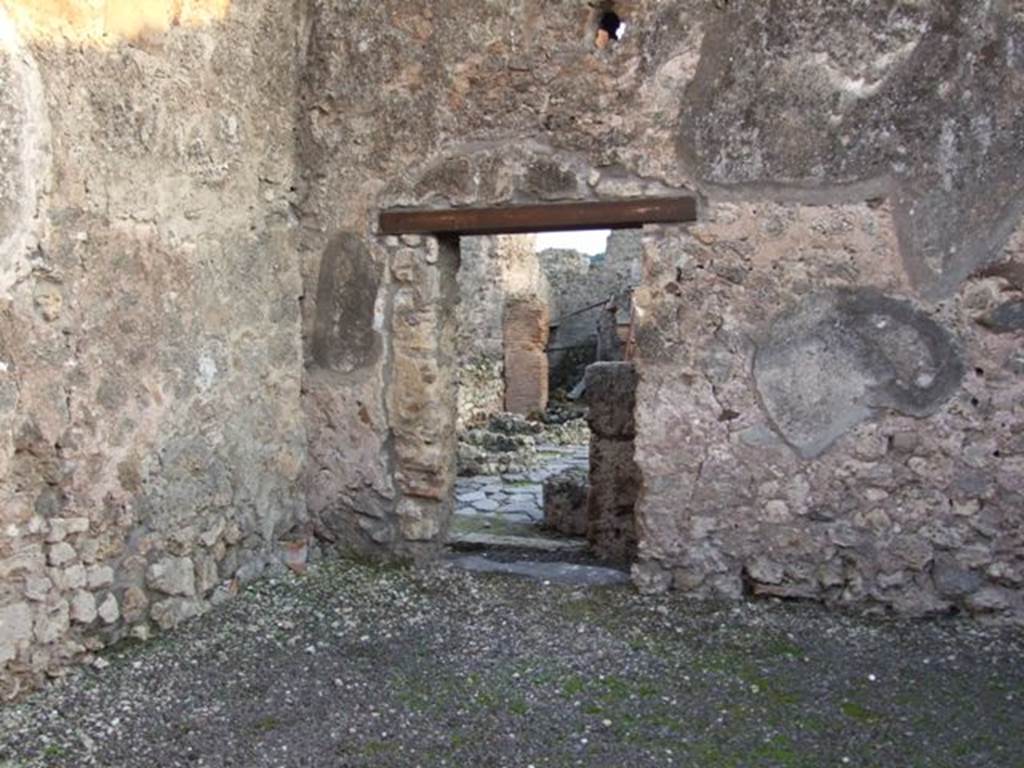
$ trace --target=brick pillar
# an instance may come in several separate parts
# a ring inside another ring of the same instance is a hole
[[[503,324],[505,387],[505,411],[524,415],[545,410],[548,402],[548,362],[546,350],[549,331],[549,316],[546,303],[534,298],[510,299],[506,303]]]

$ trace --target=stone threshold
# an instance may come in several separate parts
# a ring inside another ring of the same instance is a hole
[[[524,560],[513,562],[504,562],[492,560],[480,555],[466,555],[450,559],[452,566],[470,572],[500,574],[527,578],[539,581],[576,586],[609,586],[626,585],[630,583],[629,575],[623,571],[607,567],[558,562]]]
[[[536,536],[521,536],[492,534],[477,532],[453,532],[449,539],[449,544],[454,550],[505,549],[545,552],[581,552],[587,549],[587,542],[580,538],[547,538]]]

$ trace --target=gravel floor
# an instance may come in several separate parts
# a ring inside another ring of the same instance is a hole
[[[775,603],[707,606],[678,597],[640,598],[627,587],[584,590],[498,576],[480,576],[452,570],[384,570],[350,564],[330,564],[301,577],[285,575],[255,583],[241,597],[147,645],[115,649],[106,655],[107,669],[82,669],[24,702],[0,708],[0,766],[147,766],[510,766],[731,766],[869,766],[883,768],[930,766],[1024,766],[1024,638],[1019,630],[990,630],[965,621],[887,622],[840,615],[811,606]]]

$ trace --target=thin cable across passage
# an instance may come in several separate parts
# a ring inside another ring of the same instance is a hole
[[[596,308],[603,306],[608,303],[609,299],[606,299],[587,306],[565,315],[559,317],[557,321],[549,323],[549,326],[553,328],[561,324],[562,321],[579,315]],[[635,290],[636,286],[627,286],[622,292],[631,292]]]

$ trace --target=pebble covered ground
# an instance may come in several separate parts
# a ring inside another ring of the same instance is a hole
[[[7,768],[102,766],[109,768],[192,766],[224,767],[585,766],[815,767],[914,768],[1024,766],[1024,638],[1018,628],[988,628],[964,620],[894,621],[836,614],[813,605],[767,602],[718,605],[694,602],[677,595],[640,597],[628,586],[584,589],[505,576],[479,575],[441,566],[417,570],[332,562],[313,567],[304,575],[282,573],[251,584],[240,596],[148,644],[111,649],[97,666],[81,669],[22,702],[0,707],[0,766]]]

